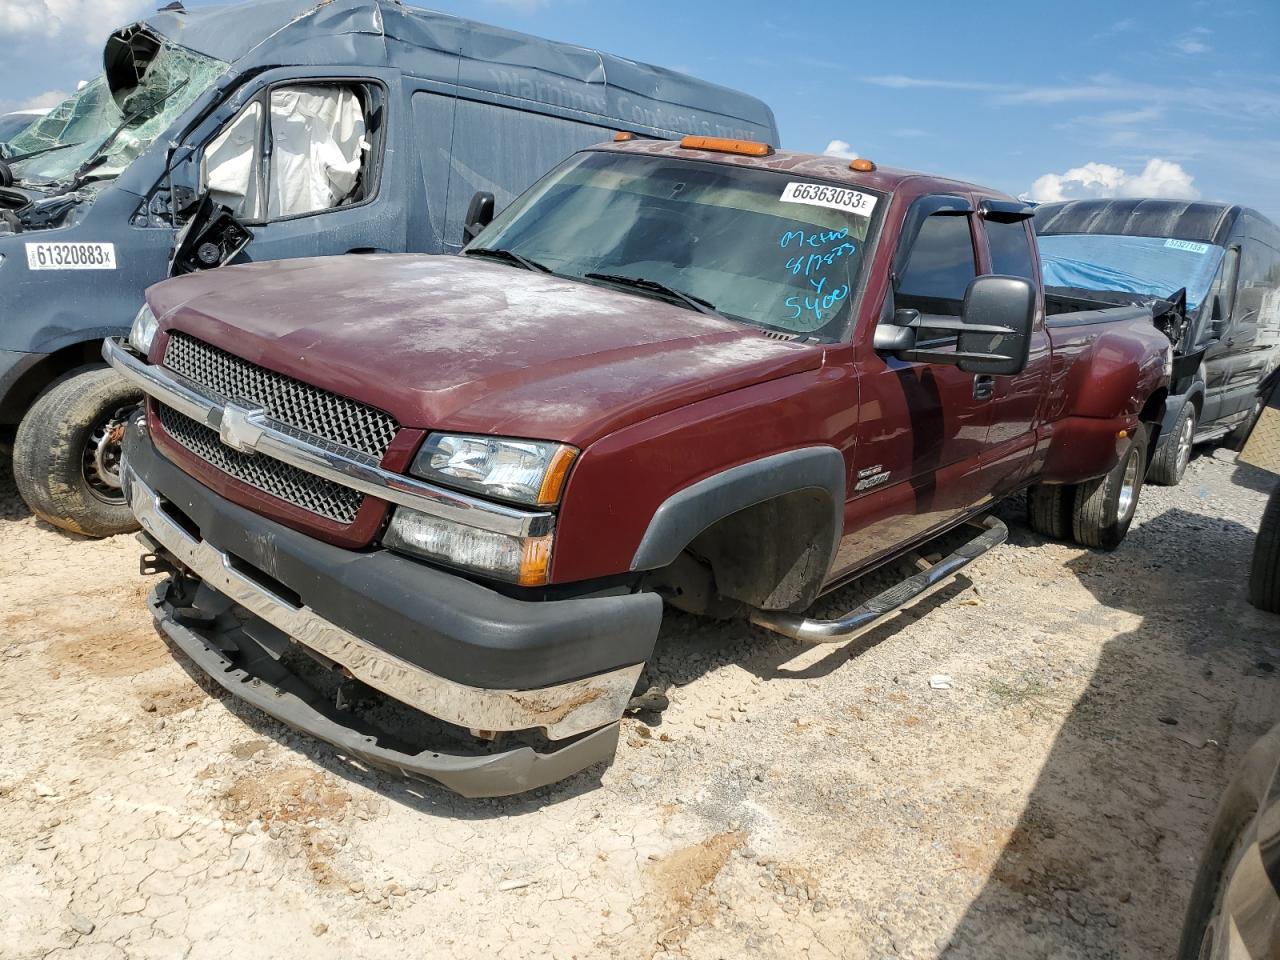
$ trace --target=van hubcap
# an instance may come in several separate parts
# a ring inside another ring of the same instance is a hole
[[[83,473],[90,490],[96,498],[106,503],[115,505],[124,503],[120,467],[125,424],[131,408],[123,408],[110,414],[94,428],[89,437],[84,453]]]
[[[1179,477],[1184,472],[1189,462],[1193,448],[1194,426],[1194,416],[1190,416],[1184,419],[1178,439],[1177,462],[1177,470]]]

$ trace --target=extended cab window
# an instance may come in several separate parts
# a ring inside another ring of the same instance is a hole
[[[1004,221],[985,219],[984,224],[994,274],[1021,277],[1034,282],[1035,278],[1030,238],[1026,221]]]
[[[372,170],[370,90],[363,86],[311,84],[277,87],[247,105],[210,143],[204,154],[204,185],[216,201],[229,207],[238,218],[249,222],[280,219],[320,212],[368,200],[374,179]]]

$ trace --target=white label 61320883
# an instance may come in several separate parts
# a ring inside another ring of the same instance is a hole
[[[117,268],[114,243],[26,243],[26,250],[29,270],[113,270]]]
[[[799,182],[790,182],[786,186],[780,198],[782,202],[798,203],[831,208],[856,214],[861,216],[870,217],[877,201],[876,197],[853,189],[823,184]]]

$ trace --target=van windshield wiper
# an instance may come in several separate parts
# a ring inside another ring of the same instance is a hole
[[[472,248],[465,251],[467,256],[484,256],[516,264],[532,272],[553,273],[550,267],[507,249],[497,248]]]
[[[11,156],[4,155],[3,150],[0,150],[0,159],[3,159],[6,163],[11,164],[35,158],[50,153],[83,145],[84,141],[64,144],[57,144],[22,154]]]
[[[190,77],[184,79],[158,99],[152,100],[125,116],[122,120],[79,167],[72,178],[72,183],[77,186],[85,181],[88,173],[101,164],[106,152],[114,143],[123,131],[149,113],[157,112],[162,105],[190,83]]]
[[[710,301],[684,292],[657,281],[646,278],[614,274],[598,273],[591,272],[584,275],[585,279],[602,281],[635,289],[655,292],[679,301],[699,313],[728,320]]]

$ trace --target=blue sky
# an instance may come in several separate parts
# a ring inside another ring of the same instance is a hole
[[[836,141],[883,164],[936,172],[1043,199],[1091,195],[1169,195],[1246,203],[1280,221],[1280,0],[1174,0],[1118,4],[1107,2],[974,4],[967,18],[961,4],[937,2],[834,4],[652,0],[644,5],[607,0],[435,0],[433,8],[668,66],[761,96],[774,107],[787,148],[820,152]],[[99,46],[108,28],[156,5],[128,0],[0,0],[0,35],[7,53],[0,68],[0,108],[10,109],[48,99],[96,70]]]

